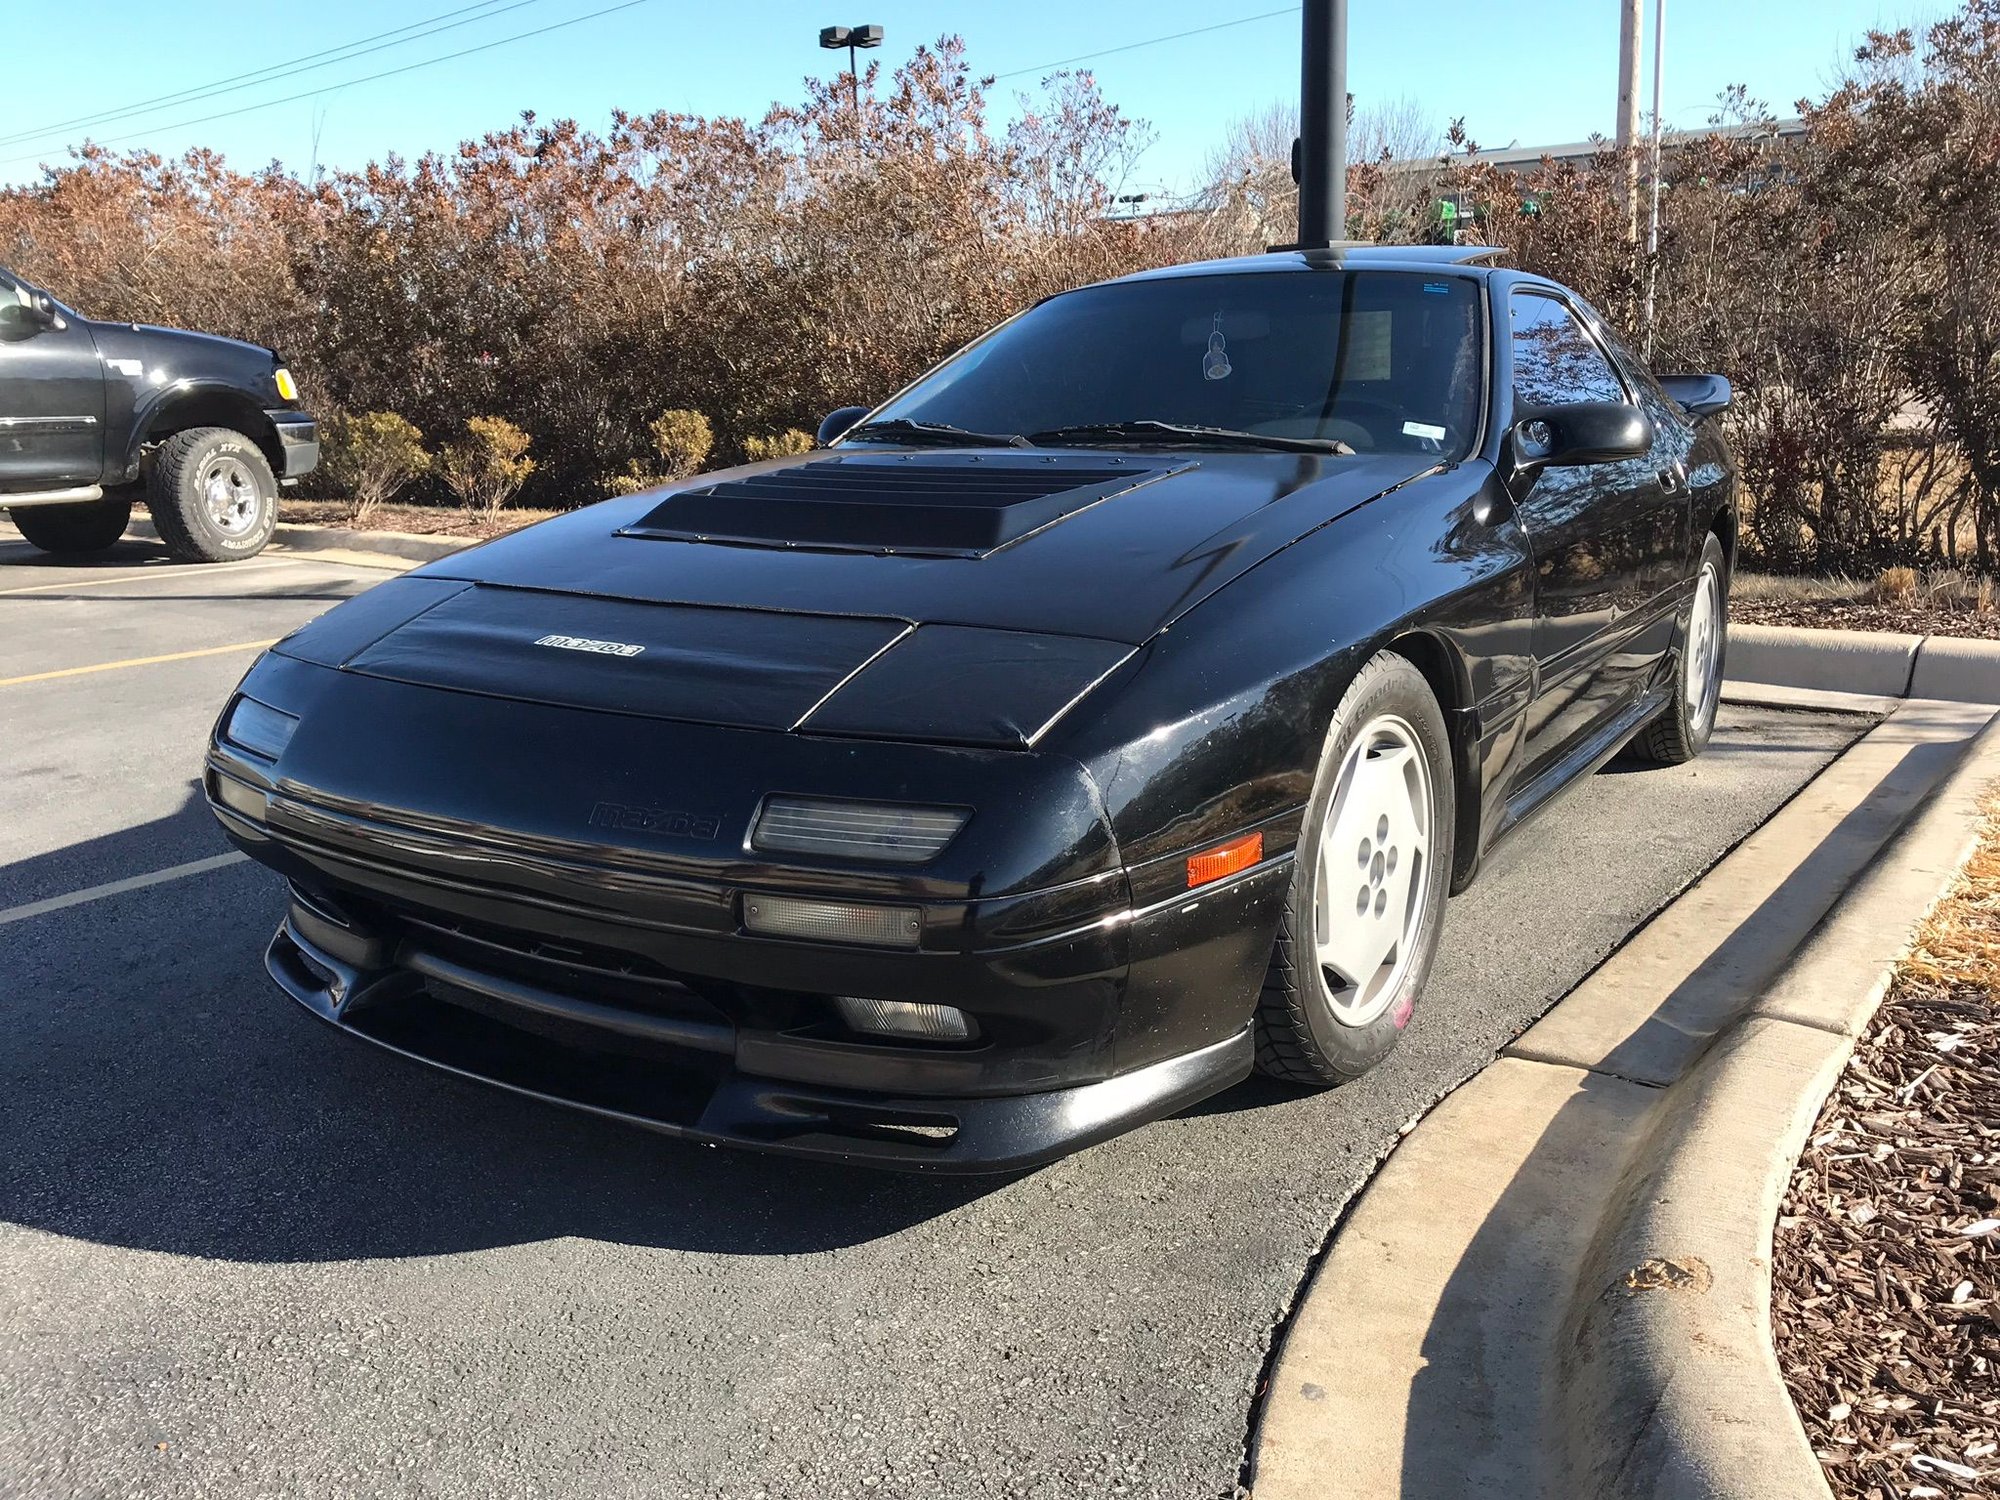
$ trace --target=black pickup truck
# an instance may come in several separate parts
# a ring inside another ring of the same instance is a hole
[[[268,543],[276,523],[278,490],[311,470],[318,461],[318,425],[298,404],[296,385],[276,350],[200,333],[87,319],[0,267],[0,503],[28,542],[48,552],[73,553],[105,549],[119,538],[142,491],[161,541],[182,561],[217,562],[252,557]]]

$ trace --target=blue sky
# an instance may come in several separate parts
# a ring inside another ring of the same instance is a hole
[[[1030,0],[944,5],[898,0],[748,0],[738,4],[648,0],[568,25],[619,0],[495,0],[435,24],[464,23],[347,61],[94,125],[31,135],[43,127],[108,112],[460,10],[471,0],[360,0],[280,6],[184,0],[7,0],[11,35],[40,65],[11,67],[0,105],[0,182],[28,181],[83,134],[169,153],[209,144],[245,168],[277,158],[292,166],[353,166],[393,151],[414,155],[508,123],[522,108],[601,126],[612,107],[758,115],[775,98],[797,98],[802,74],[835,72],[846,57],[817,49],[820,24],[880,22],[888,35],[876,57],[890,64],[943,31],[963,34],[980,71],[1029,74],[996,85],[1001,106],[1046,63],[1278,9],[1283,0],[1150,0],[1145,5]],[[1558,143],[1611,131],[1615,89],[1617,0],[1427,0],[1423,6],[1352,0],[1350,83],[1359,104],[1409,97],[1440,124],[1459,114],[1482,145]],[[1720,88],[1739,81],[1786,113],[1797,96],[1822,92],[1867,27],[1916,23],[1940,13],[1940,0],[1668,0],[1666,119],[1698,126]],[[1150,121],[1159,136],[1132,185],[1187,186],[1231,118],[1297,94],[1297,19],[1291,11],[1086,62],[1125,111]],[[341,82],[544,27],[561,28],[395,77],[337,87]],[[312,96],[198,124],[188,121],[310,91]]]

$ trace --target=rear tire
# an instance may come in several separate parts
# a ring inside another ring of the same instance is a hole
[[[157,452],[148,487],[148,503],[155,529],[171,554],[186,562],[224,562],[256,556],[270,540],[276,524],[278,487],[267,458],[251,439],[228,428],[202,427],[179,432],[165,441]]]
[[[1712,734],[1718,706],[1727,644],[1727,560],[1718,537],[1708,534],[1696,573],[1696,588],[1688,623],[1683,630],[1671,701],[1636,737],[1630,749],[1638,759],[1660,765],[1680,765],[1702,754]]]
[[[42,551],[57,554],[73,554],[103,551],[121,538],[131,517],[130,496],[114,495],[79,504],[26,506],[10,512],[11,519],[26,541]]]
[[[1254,1020],[1256,1067],[1270,1077],[1325,1087],[1357,1077],[1385,1057],[1399,1041],[1434,960],[1453,863],[1455,783],[1445,719],[1426,679],[1408,659],[1387,651],[1368,661],[1341,700],[1323,746],[1272,959]]]

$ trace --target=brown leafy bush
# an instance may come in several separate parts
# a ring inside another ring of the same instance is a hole
[[[872,404],[1001,318],[1060,288],[1175,260],[1259,250],[1296,232],[1285,113],[1246,121],[1217,156],[1212,182],[1188,210],[1138,219],[1109,212],[1147,133],[1076,72],[1046,78],[1001,130],[957,40],[947,37],[888,74],[868,68],[857,90],[818,80],[759,119],[617,112],[602,133],[530,116],[448,153],[384,161],[307,183],[277,167],[246,175],[200,150],[175,161],[90,147],[31,186],[0,190],[0,259],[98,316],[204,327],[283,348],[326,411],[391,412],[435,433],[501,412],[533,445],[523,499],[557,509],[700,467],[668,456],[654,424],[663,408],[706,416],[710,450],[734,457],[847,404]],[[1716,132],[1668,157],[1658,253],[1649,259],[1627,236],[1628,158],[1615,151],[1513,173],[1478,160],[1462,123],[1440,135],[1407,103],[1355,117],[1348,232],[1370,239],[1478,238],[1581,290],[1663,369],[1720,370],[1739,393],[1728,420],[1744,474],[1747,552],[1764,566],[1874,574],[1887,566],[2000,566],[2000,177],[2000,0],[1962,0],[1959,11],[1923,31],[1871,35],[1825,98],[1803,102],[1804,136]],[[1717,125],[1755,127],[1769,112],[1736,90],[1718,109]],[[1454,228],[1437,215],[1443,198],[1463,208]]]

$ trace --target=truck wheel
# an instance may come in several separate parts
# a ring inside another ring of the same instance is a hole
[[[190,562],[222,562],[252,557],[264,548],[276,528],[277,485],[266,457],[250,438],[226,428],[200,427],[174,434],[158,450],[149,483],[148,501],[155,529],[173,557]]]
[[[12,521],[30,544],[45,552],[64,554],[95,552],[111,547],[122,535],[130,518],[131,499],[123,495],[112,495],[96,501],[77,504],[27,506],[10,512]]]
[[[1253,1026],[1257,1070],[1288,1082],[1327,1087],[1354,1078],[1378,1062],[1395,1046],[1419,996],[1436,952],[1453,860],[1453,767],[1444,717],[1424,676],[1405,657],[1384,651],[1364,666],[1341,701],[1326,738],[1294,861],[1292,883]]]

